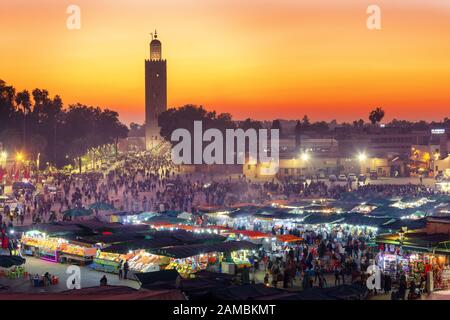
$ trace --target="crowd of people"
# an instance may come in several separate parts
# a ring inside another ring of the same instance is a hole
[[[66,210],[86,207],[93,203],[100,202],[111,205],[115,210],[129,212],[157,212],[172,210],[196,213],[200,206],[231,206],[238,203],[263,203],[275,196],[282,196],[290,200],[301,200],[307,198],[323,198],[340,199],[349,192],[349,185],[331,184],[319,180],[305,181],[298,181],[292,178],[260,182],[250,180],[244,174],[234,178],[228,177],[220,180],[204,174],[180,173],[167,156],[153,155],[146,153],[136,153],[119,160],[103,171],[67,174],[57,173],[31,177],[31,181],[35,183],[45,180],[43,192],[39,193],[22,190],[16,193],[18,204],[13,211],[6,205],[0,219],[2,227],[2,240],[8,236],[8,228],[25,223],[37,223],[57,221],[67,218],[63,214]],[[374,254],[365,244],[373,236],[369,230],[357,234],[343,230],[309,230],[299,227],[282,230],[282,233],[295,235],[304,239],[303,243],[276,252],[262,251],[252,259],[254,271],[259,270],[264,272],[264,283],[269,286],[288,288],[298,285],[305,289],[316,286],[321,287],[359,282],[364,284],[366,275],[365,271]],[[408,196],[427,196],[434,195],[435,191],[422,185],[375,185],[368,184],[357,186],[352,192],[354,196],[362,198]],[[120,268],[119,278],[127,279],[128,270],[127,261]],[[399,281],[400,297],[407,286],[404,281]],[[384,291],[392,285],[386,277]],[[15,248],[13,244],[7,246],[11,253]],[[101,283],[108,282],[105,276]]]

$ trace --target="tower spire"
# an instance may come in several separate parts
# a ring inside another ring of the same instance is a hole
[[[155,29],[154,37],[156,40],[157,36],[157,30]]]

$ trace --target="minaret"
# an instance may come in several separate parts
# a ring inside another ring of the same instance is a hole
[[[150,43],[150,59],[145,60],[145,119],[146,127],[145,131],[146,149],[149,150],[153,148],[160,143],[161,139],[160,134],[160,129],[158,125],[158,115],[167,110],[167,93],[166,60],[162,60],[162,48],[161,43],[157,38],[156,29],[154,34],[152,34],[152,40]]]

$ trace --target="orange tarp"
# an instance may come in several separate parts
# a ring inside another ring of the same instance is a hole
[[[179,227],[179,225],[168,222],[153,222],[155,223],[149,222],[145,222],[143,223],[148,224],[154,228],[175,228]]]
[[[278,241],[283,242],[296,242],[305,240],[301,238],[290,234],[285,234],[287,235],[277,235],[276,237]]]

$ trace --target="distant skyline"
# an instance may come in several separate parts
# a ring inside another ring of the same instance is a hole
[[[77,102],[117,110],[123,123],[144,123],[144,61],[149,55],[150,32],[157,28],[164,58],[167,59],[168,93],[168,107],[176,107],[188,104],[204,105],[205,109],[231,113],[234,119],[254,118],[259,120],[286,119],[301,119],[306,113],[312,121],[351,121],[363,118],[366,122],[370,110],[380,105],[386,112],[386,122],[394,118],[409,120],[440,120],[450,116],[450,2],[446,0],[351,1],[301,0],[231,0],[79,0],[75,1],[57,0],[0,0],[0,26],[2,30],[2,49],[0,62],[1,78],[18,90],[39,88],[48,89],[51,95],[60,95],[65,105]],[[380,5],[382,29],[370,31],[366,27],[366,8],[372,4]],[[68,30],[66,9],[71,3],[81,7],[81,30]]]

